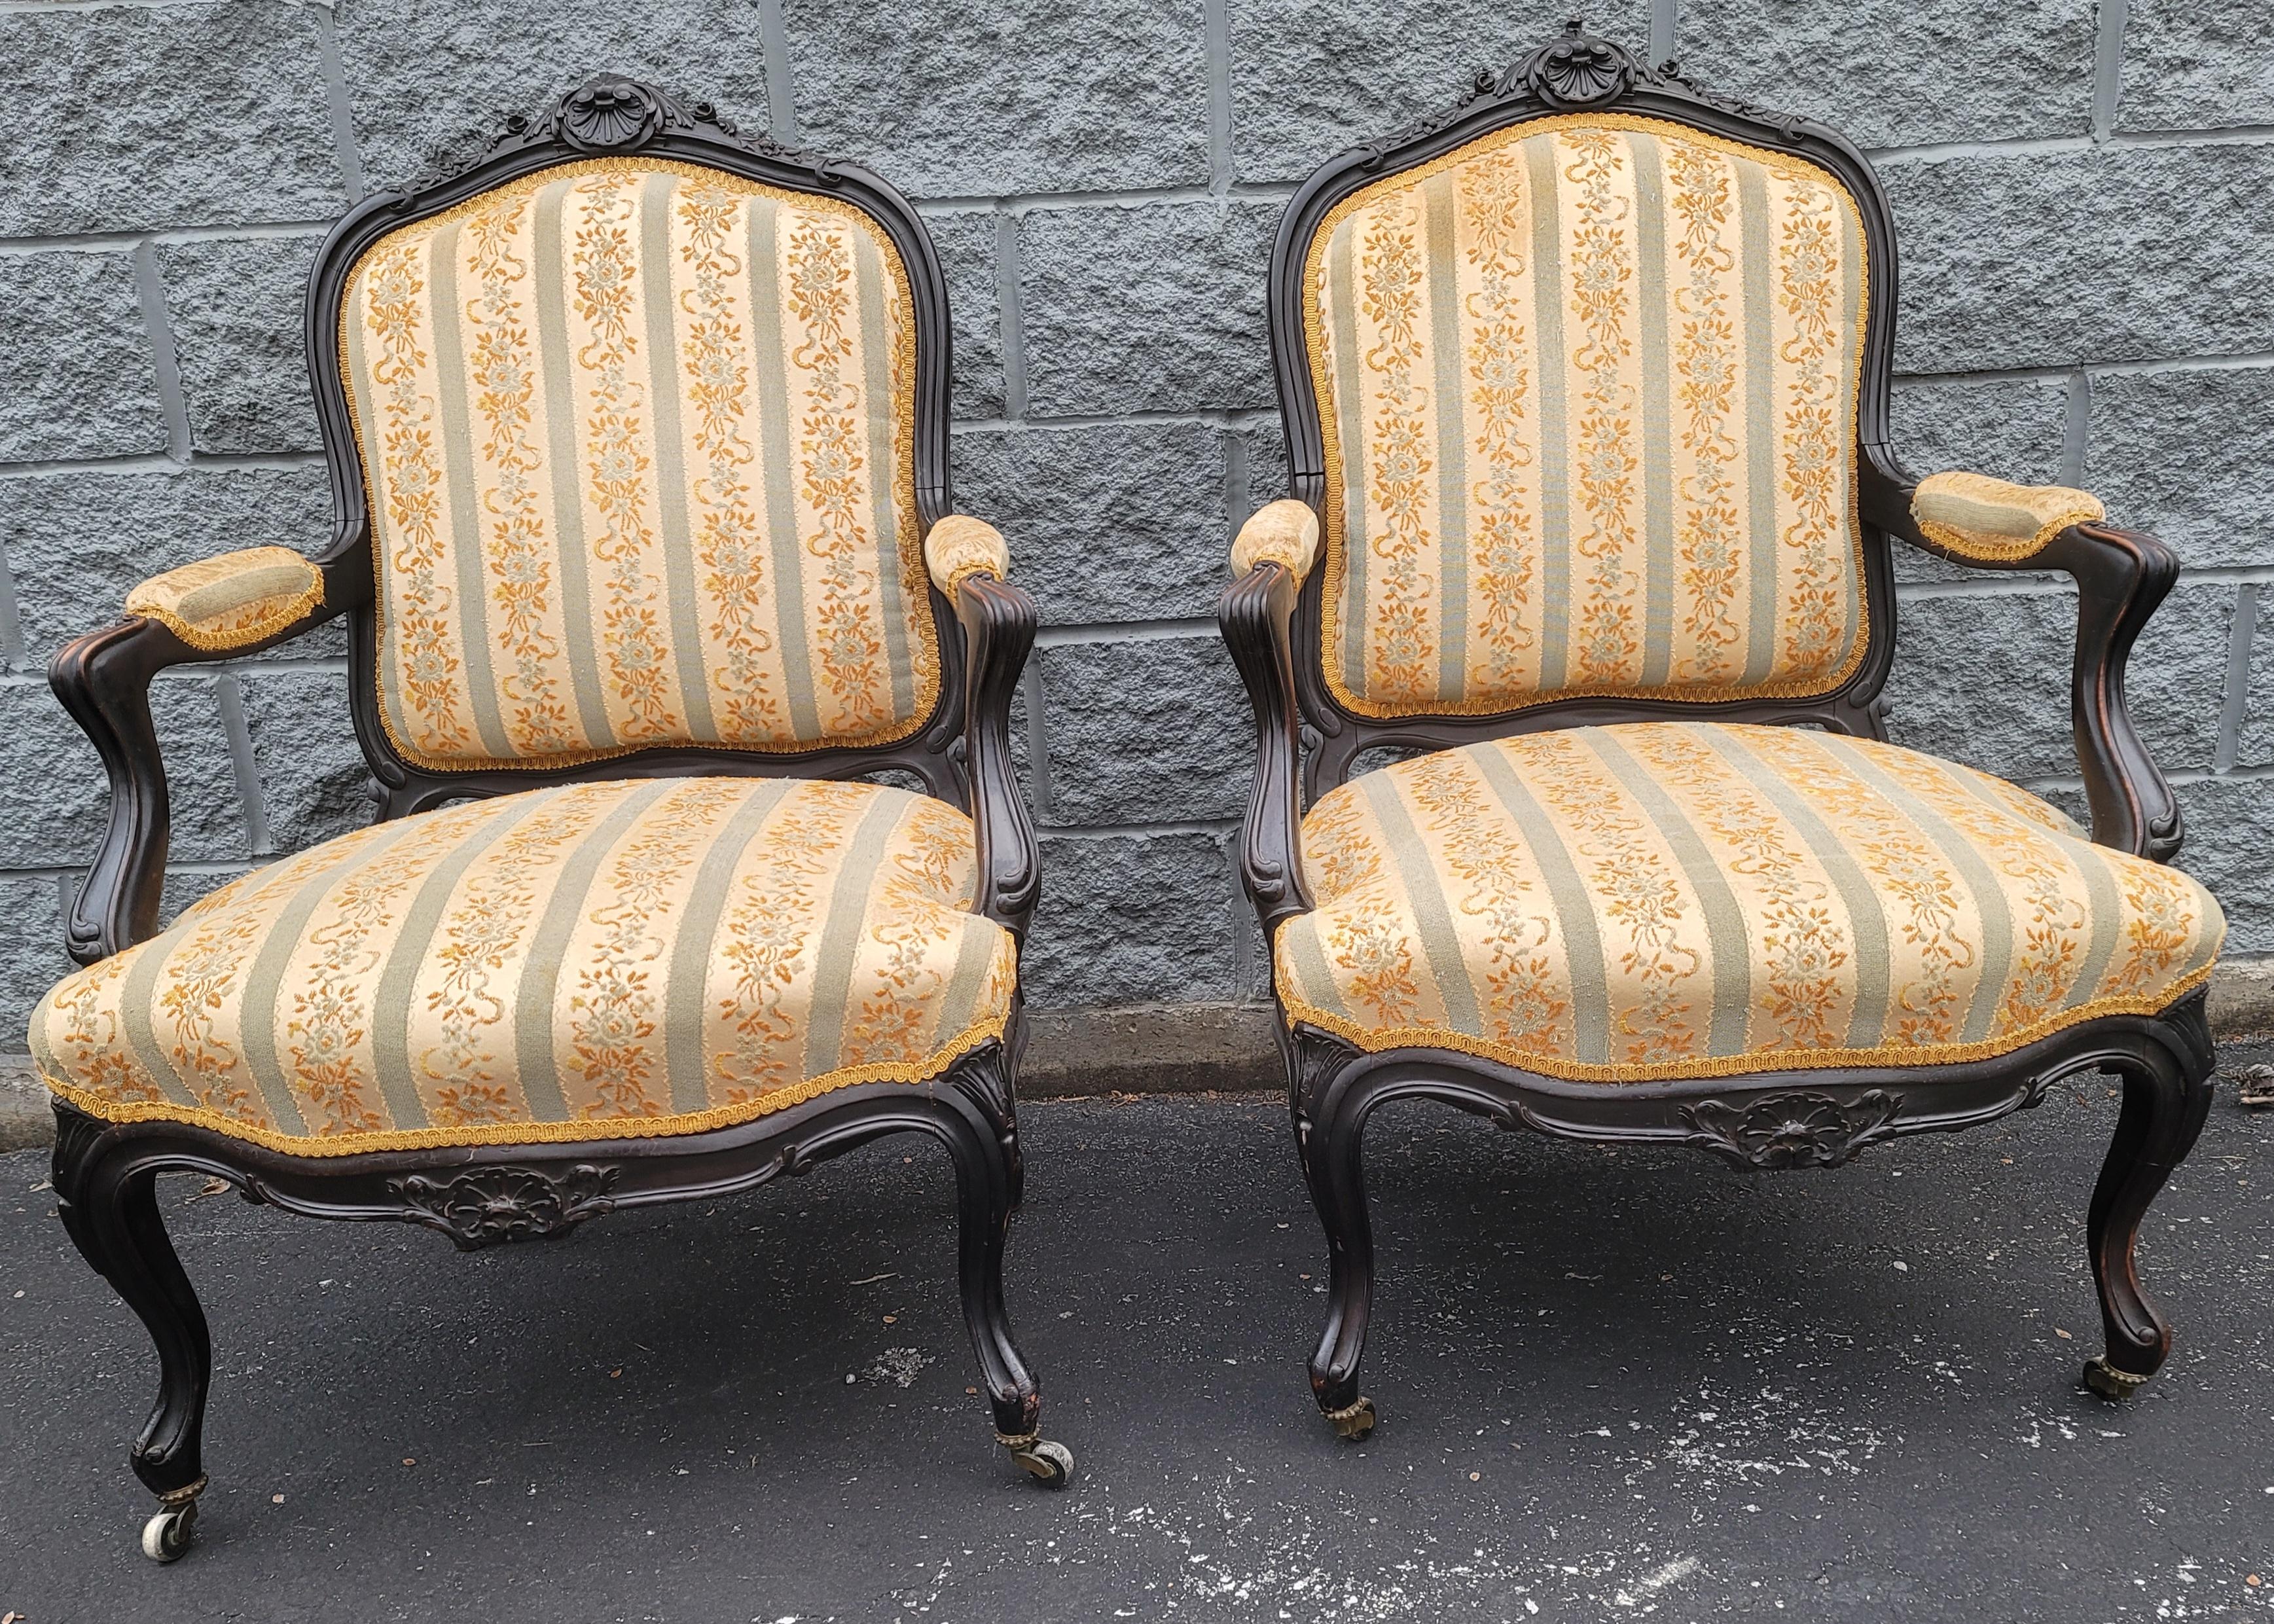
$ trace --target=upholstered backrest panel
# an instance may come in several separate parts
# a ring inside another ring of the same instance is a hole
[[[1359,191],[1331,210],[1313,240],[1306,271],[1306,335],[1327,455],[1324,673],[1337,700],[1363,715],[1493,712],[1572,695],[1655,695],[1698,701],[1828,692],[1856,667],[1867,634],[1855,498],[1856,411],[1867,288],[1864,233],[1855,203],[1832,175],[1798,161],[1639,117],[1574,114],[1516,125]]]
[[[883,742],[913,733],[933,707],[939,682],[911,471],[915,336],[907,273],[884,229],[851,206],[665,160],[599,159],[546,169],[387,236],[354,267],[342,312],[343,367],[365,464],[378,580],[380,715],[398,749],[429,768],[561,764],[621,750],[679,743],[764,749]]]

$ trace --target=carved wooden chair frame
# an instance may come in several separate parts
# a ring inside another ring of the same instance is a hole
[[[1812,698],[1696,703],[1578,696],[1500,715],[1368,718],[1338,704],[1321,672],[1322,568],[1300,582],[1276,561],[1252,568],[1224,593],[1218,617],[1256,713],[1259,753],[1239,864],[1268,944],[1283,921],[1312,909],[1299,853],[1302,806],[1344,782],[1368,750],[1444,749],[1544,728],[1678,717],[1812,726],[1845,734],[1885,738],[1883,687],[1894,653],[1893,539],[1971,567],[2063,570],[2077,583],[2079,615],[2073,676],[2073,726],[2097,843],[2167,862],[2181,842],[2179,807],[2127,715],[2122,681],[2128,650],[2177,576],[2177,557],[2152,536],[2090,522],[2072,524],[2025,561],[2002,564],[1960,556],[1923,534],[1911,514],[1913,484],[1886,443],[1896,270],[1886,196],[1857,148],[1828,127],[1700,91],[1668,64],[1652,69],[1577,27],[1499,74],[1482,71],[1459,103],[1440,117],[1332,158],[1304,183],[1283,214],[1271,255],[1268,303],[1276,380],[1287,438],[1291,495],[1323,515],[1327,467],[1305,335],[1304,267],[1314,237],[1335,205],[1364,185],[1419,165],[1497,130],[1561,113],[1609,110],[1647,116],[1807,161],[1834,175],[1853,196],[1864,224],[1871,284],[1856,427],[1869,639],[1865,658],[1840,687]],[[1359,1145],[1368,1115],[1393,1099],[1434,1099],[1513,1127],[1590,1141],[1695,1145],[1749,1168],[1832,1167],[1897,1135],[1970,1127],[2036,1104],[2061,1079],[2100,1069],[2123,1079],[2122,1111],[2088,1212],[2088,1251],[2101,1303],[2107,1351],[2087,1365],[2084,1379],[2104,1396],[2121,1397],[2153,1374],[2170,1350],[2169,1327],[2138,1286],[2132,1248],[2143,1211],[2198,1135],[2210,1103],[2212,1049],[2199,989],[2156,1016],[2095,1019],[1988,1061],[1935,1067],[1800,1071],[1613,1085],[1568,1081],[1442,1049],[1367,1052],[1308,1024],[1278,1023],[1299,1156],[1331,1251],[1329,1316],[1308,1370],[1317,1402],[1344,1437],[1364,1436],[1375,1415],[1357,1385],[1374,1268]]]
[[[320,557],[322,603],[262,643],[217,652],[196,648],[154,619],[134,617],[65,644],[51,664],[52,687],[98,748],[110,780],[109,821],[67,923],[72,957],[87,965],[155,935],[168,838],[169,797],[147,697],[151,678],[166,666],[240,658],[344,615],[351,650],[351,710],[383,821],[448,802],[592,779],[723,775],[846,779],[897,769],[974,817],[979,877],[975,909],[1022,938],[1038,892],[1038,853],[1008,752],[1009,703],[1035,635],[1036,609],[1025,591],[983,573],[960,580],[953,602],[929,589],[943,678],[934,712],[912,737],[879,747],[769,753],[718,748],[659,748],[560,768],[442,773],[420,769],[396,753],[379,719],[373,545],[362,466],[341,372],[340,315],[350,268],[381,236],[538,170],[605,153],[681,160],[782,189],[844,199],[885,230],[907,270],[916,342],[913,459],[918,521],[923,532],[951,511],[948,446],[950,351],[946,287],[931,241],[907,200],[875,173],[738,132],[712,110],[616,75],[600,76],[534,118],[513,117],[487,152],[463,169],[369,198],[337,222],[316,256],[304,327],[335,505],[333,537]],[[745,1124],[684,1136],[305,1157],[280,1153],[189,1124],[104,1122],[58,1100],[53,1184],[69,1236],[148,1327],[161,1359],[161,1396],[130,1454],[133,1471],[162,1503],[143,1537],[147,1553],[168,1560],[185,1546],[205,1475],[200,1440],[211,1366],[207,1322],[164,1229],[153,1186],[160,1172],[192,1171],[228,1180],[246,1199],[316,1217],[412,1222],[444,1231],[462,1250],[557,1235],[609,1211],[733,1194],[812,1167],[885,1134],[915,1131],[941,1141],[957,1174],[960,1297],[999,1441],[1037,1478],[1063,1485],[1072,1455],[1038,1434],[1039,1388],[1013,1341],[1001,1292],[1003,1245],[1023,1186],[1013,1089],[1024,1026],[1015,997],[1004,1041],[982,1045],[928,1084],[873,1083],[840,1088]]]

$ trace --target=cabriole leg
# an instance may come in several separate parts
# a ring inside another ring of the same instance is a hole
[[[2207,1036],[2200,1048],[2187,1043],[2176,1052],[2154,1045],[2119,1068],[2124,1089],[2120,1118],[2088,1212],[2088,1248],[2101,1304],[2106,1352],[2085,1365],[2084,1381],[2105,1398],[2120,1399],[2134,1392],[2158,1370],[2171,1350],[2171,1328],[2142,1289],[2136,1273],[2135,1250],[2139,1226],[2152,1199],[2192,1147],[2203,1126],[2213,1095],[2210,1054]]]
[[[1372,1402],[1358,1391],[1358,1373],[1368,1324],[1374,1270],[1372,1241],[1362,1167],[1363,1103],[1351,1109],[1337,1099],[1318,1120],[1297,1119],[1298,1144],[1308,1189],[1329,1248],[1329,1312],[1320,1342],[1308,1364],[1309,1377],[1316,1402],[1340,1437],[1358,1440],[1372,1431],[1376,1418]]]
[[[945,1134],[959,1178],[960,1288],[964,1313],[992,1411],[997,1438],[1021,1468],[1050,1487],[1065,1487],[1073,1476],[1073,1455],[1065,1446],[1040,1436],[1040,1388],[1016,1345],[1004,1299],[1002,1270],[1008,1226],[1020,1193],[1015,1132],[1006,1128],[999,1137],[958,1112]]]
[[[211,1372],[210,1338],[203,1312],[166,1233],[155,1199],[155,1169],[138,1163],[124,1148],[106,1152],[88,1121],[60,1106],[54,1180],[67,1230],[81,1252],[141,1320],[153,1340],[160,1362],[160,1392],[156,1403],[129,1455],[136,1476],[158,1497],[162,1506],[143,1530],[141,1549],[154,1560],[171,1561],[186,1551],[206,1478],[201,1463],[201,1432]]]

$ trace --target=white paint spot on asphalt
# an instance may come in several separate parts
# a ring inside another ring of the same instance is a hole
[[[2034,1448],[2043,1447],[2048,1430],[2057,1433],[2063,1441],[2074,1441],[2081,1434],[2067,1418],[2057,1414],[2040,1414],[2032,1410],[2024,1410],[2022,1419],[2029,1428],[2028,1432],[2019,1435],[2017,1440],[2026,1446]]]
[[[885,1350],[877,1361],[870,1366],[865,1373],[873,1381],[890,1381],[902,1389],[909,1387],[923,1368],[936,1362],[935,1357],[911,1347],[893,1347]],[[848,1374],[848,1383],[854,1379]]]
[[[1361,1495],[1337,1492],[1329,1505],[1314,1509],[1258,1495],[1255,1477],[1235,1467],[1212,1485],[1198,1480],[1172,1504],[1145,1502],[1120,1507],[1075,1500],[1065,1508],[1081,1532],[1061,1526],[1059,1541],[1043,1539],[992,1553],[952,1574],[945,1564],[915,1586],[895,1593],[902,1619],[948,1616],[940,1604],[987,1573],[1070,1562],[1085,1569],[1094,1584],[1102,1568],[1119,1582],[1097,1616],[1316,1620],[1318,1624],[1384,1624],[1414,1616],[1516,1617],[1599,1616],[1615,1608],[1638,1617],[1660,1613],[1674,1588],[1706,1572],[1700,1559],[1639,1543],[1623,1548],[1551,1549],[1559,1538],[1551,1527],[1543,1550],[1539,1525],[1448,1552],[1427,1525],[1350,1542],[1351,1524],[1379,1525]]]
[[[1703,1565],[1700,1560],[1693,1556],[1683,1556],[1669,1561],[1640,1580],[1638,1588],[1645,1591],[1655,1591],[1682,1580],[1700,1570]]]

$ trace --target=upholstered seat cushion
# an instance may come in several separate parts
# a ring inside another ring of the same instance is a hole
[[[65,979],[34,1013],[31,1047],[49,1086],[83,1109],[110,1119],[177,1118],[300,1154],[688,1132],[728,1125],[855,1082],[924,1080],[1004,1028],[1013,995],[1016,949],[1005,929],[969,911],[976,876],[972,824],[948,803],[874,784],[720,778],[598,782],[504,796],[373,826],[255,871],[199,901],[163,934]]]
[[[2225,927],[2214,898],[2185,874],[2092,844],[2055,808],[2001,780],[1894,746],[1783,727],[1650,722],[1547,732],[1435,754],[1361,776],[1322,798],[1303,822],[1304,858],[1316,910],[1284,921],[1274,945],[1276,982],[1286,1013],[1374,1050],[1418,1045],[1460,1050],[1566,1079],[1612,1082],[1828,1065],[1928,1064],[1991,1056],[2097,1015],[2157,1011],[2208,978]]]

